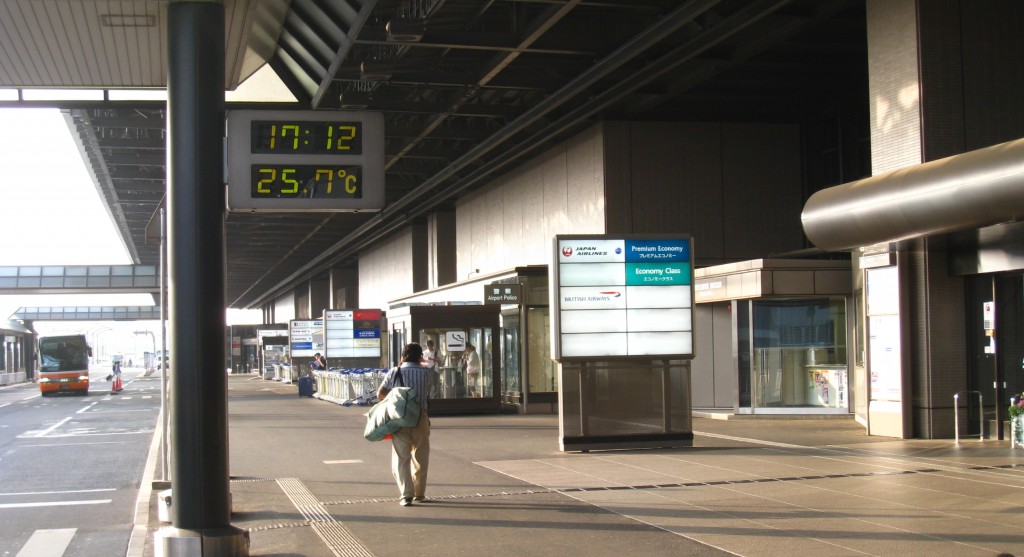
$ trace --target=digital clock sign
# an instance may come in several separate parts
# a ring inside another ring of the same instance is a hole
[[[256,198],[303,198],[314,199],[333,198],[356,199],[362,197],[362,187],[361,166],[330,165],[252,165],[252,176],[250,182],[252,186],[251,197]]]
[[[227,112],[228,208],[233,211],[374,211],[384,207],[384,141],[383,114],[373,112],[325,111],[238,110]]]
[[[294,121],[278,120],[268,121],[264,120],[251,122],[251,142],[250,149],[251,153],[326,154],[361,155],[362,151],[363,130],[361,121]]]

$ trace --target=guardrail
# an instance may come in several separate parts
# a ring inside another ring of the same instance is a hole
[[[982,400],[982,393],[979,391],[961,391],[953,394],[954,402],[954,425],[956,442],[959,443],[959,430],[958,407],[959,409],[958,399],[961,394],[977,394],[978,400],[980,433],[979,434],[979,440],[984,440],[984,408]]]
[[[376,391],[387,370],[375,368],[354,368],[350,369],[334,369],[323,371],[315,371],[316,391],[313,397],[345,406],[358,405],[363,406],[370,405],[376,402]]]

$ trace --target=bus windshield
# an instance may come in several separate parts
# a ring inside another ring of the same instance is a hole
[[[39,339],[40,369],[44,372],[53,372],[87,370],[89,365],[88,359],[89,351],[84,335],[72,335],[70,336],[46,337]]]

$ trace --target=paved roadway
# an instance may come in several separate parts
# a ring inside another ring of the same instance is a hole
[[[84,557],[106,557],[125,554],[133,526],[138,489],[160,409],[160,379],[142,377],[142,368],[124,368],[125,389],[119,396],[109,394],[111,384],[104,380],[109,371],[106,367],[92,369],[89,396],[65,395],[41,397],[36,384],[22,384],[0,389],[0,555],[18,557],[47,557],[65,555]]]

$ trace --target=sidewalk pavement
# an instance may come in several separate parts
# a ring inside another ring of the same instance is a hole
[[[366,442],[362,437],[365,407],[349,407],[298,396],[296,387],[245,375],[229,379],[230,470],[234,525],[249,531],[252,556],[465,556],[498,555],[618,557],[625,555],[659,556],[896,555],[1024,555],[1024,452],[999,441],[899,440],[866,436],[853,420],[695,419],[693,448],[560,453],[556,415],[433,416],[427,501],[402,508],[390,469],[390,442]],[[159,527],[155,489],[137,531],[146,530],[145,543],[133,543],[128,555],[153,556],[153,534]]]

